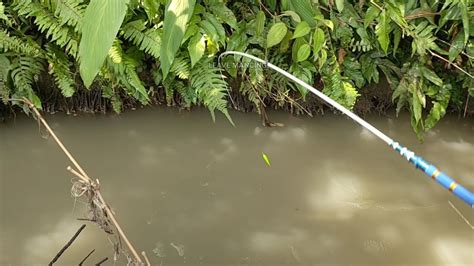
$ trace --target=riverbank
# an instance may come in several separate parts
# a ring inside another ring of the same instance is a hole
[[[103,92],[100,88],[94,87],[90,90],[84,88],[79,86],[77,92],[71,97],[65,97],[56,89],[44,89],[49,87],[45,85],[37,88],[38,95],[42,102],[43,112],[50,113],[64,113],[68,114],[81,113],[114,113],[115,111],[111,100],[103,97]],[[260,107],[260,116],[265,125],[269,125],[271,120],[266,114],[269,110],[281,110],[294,115],[303,115],[307,116],[322,115],[330,109],[327,105],[312,94],[307,95],[307,99],[297,101],[281,103],[271,99],[266,99],[261,106],[257,106],[246,97],[241,94],[238,89],[239,83],[234,80],[229,84],[233,85],[230,89],[229,104],[228,109],[244,112],[259,112]],[[360,95],[353,109],[354,113],[363,116],[371,114],[376,114],[383,115],[395,110],[396,104],[392,102],[392,92],[390,86],[386,83],[365,87],[360,90]],[[194,107],[187,107],[185,100],[178,94],[173,94],[173,97],[167,97],[164,88],[158,88],[155,93],[151,94],[150,101],[150,106],[166,106],[181,109],[197,109]],[[474,116],[474,99],[470,99],[465,106],[453,107],[447,110],[447,113],[456,115],[462,117],[470,117]],[[132,97],[122,93],[120,97],[122,104],[121,111],[133,110],[144,107],[141,103]],[[22,112],[22,109],[15,109],[11,106],[0,103],[0,122],[12,117],[12,112]]]

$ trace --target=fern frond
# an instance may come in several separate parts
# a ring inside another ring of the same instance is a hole
[[[359,95],[355,87],[350,83],[344,80],[343,76],[342,76],[340,67],[338,63],[335,55],[333,54],[327,63],[328,65],[327,69],[322,72],[322,79],[324,83],[324,87],[323,92],[324,93],[345,107],[349,109],[353,108]]]
[[[53,45],[48,45],[47,49],[48,53],[48,61],[50,68],[50,74],[53,74],[56,84],[60,89],[64,97],[70,97],[74,94],[75,90],[75,81],[70,70],[72,65],[69,60],[66,54],[58,48]]]
[[[412,48],[412,57],[416,53],[421,56],[425,56],[428,50],[432,50],[438,48],[435,42],[437,40],[436,36],[432,33],[436,28],[436,26],[428,24],[428,21],[424,21],[419,24],[415,26],[413,26],[413,30],[411,32],[411,36],[413,37]]]
[[[8,24],[8,18],[5,14],[5,7],[3,3],[4,2],[0,2],[0,20],[5,20]]]
[[[21,56],[14,59],[12,63],[11,70],[10,74],[12,79],[15,90],[14,98],[19,98],[26,97],[32,101],[36,106],[40,108],[41,104],[33,89],[32,85],[36,76],[37,77],[44,69],[43,59],[26,56]]]
[[[125,24],[122,28],[122,34],[126,40],[130,41],[137,46],[141,50],[149,54],[158,59],[160,55],[161,41],[161,36],[162,32],[161,29],[157,29],[153,28],[147,29],[145,25],[145,21],[139,19]]]
[[[217,110],[224,114],[233,125],[233,122],[227,110],[227,83],[224,78],[219,69],[215,67],[210,58],[202,60],[198,63],[192,69],[190,77],[190,85],[196,92],[198,100],[204,104],[210,111],[213,121],[215,121],[215,110]]]
[[[82,25],[82,18],[83,18],[86,6],[82,0],[56,0],[57,5],[54,11],[54,15],[60,19],[63,23],[74,28],[76,32],[80,32]]]
[[[0,55],[0,99],[1,97],[5,103],[10,97],[10,91],[8,87],[8,78],[11,66],[10,61],[5,55]]]
[[[246,97],[249,101],[253,103],[258,113],[261,114],[261,111],[260,106],[261,100],[260,96],[252,83],[245,80],[245,81],[241,83],[239,90],[242,95]]]
[[[28,0],[16,0],[14,6],[19,15],[29,17],[34,17],[34,23],[37,25],[40,32],[45,33],[47,38],[51,39],[53,41],[59,46],[66,49],[67,53],[75,58],[78,50],[78,35],[74,32],[74,28],[66,25],[64,20],[55,16],[55,13],[39,3]]]
[[[120,45],[116,39],[113,44],[108,53],[109,58],[113,61],[112,62],[118,65],[119,65],[123,62],[122,61],[123,52]]]
[[[185,56],[181,56],[176,58],[175,59],[171,67],[170,71],[174,73],[181,79],[188,79],[190,75],[191,63],[189,57]]]
[[[186,86],[181,83],[181,85],[176,86],[176,89],[179,94],[184,101],[185,105],[185,107],[188,107],[188,109],[191,105],[196,103],[197,99],[197,95],[195,90],[190,86]]]
[[[174,91],[173,89],[176,83],[174,79],[170,76],[168,76],[163,82],[162,84],[164,89],[165,89],[165,95],[166,101],[168,106],[172,106],[174,103]]]
[[[4,31],[0,31],[0,52],[4,53],[7,52],[12,52],[17,54],[21,54],[29,56],[36,57],[40,56],[42,52],[39,46],[36,42],[29,42],[25,41],[18,37],[14,36],[9,36],[9,34],[6,30]]]
[[[108,70],[108,72],[112,74],[112,78],[118,83],[123,86],[124,90],[130,95],[144,104],[148,103],[149,99],[148,93],[145,88],[136,71],[136,69],[139,64],[139,62],[134,58],[132,54],[128,54],[123,51],[119,40],[115,40],[112,46],[111,51],[109,51],[109,55],[106,60],[106,67]]]
[[[104,86],[102,90],[102,97],[103,97],[110,100],[112,105],[113,110],[117,113],[121,113],[123,105],[121,100],[119,96],[116,92],[112,86]]]

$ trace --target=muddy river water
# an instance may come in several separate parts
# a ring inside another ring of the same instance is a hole
[[[221,116],[214,124],[207,111],[180,112],[162,108],[150,108],[126,112],[122,115],[70,116],[59,114],[46,116],[53,128],[91,176],[99,178],[104,196],[115,212],[120,223],[137,249],[145,251],[154,265],[474,265],[474,231],[467,222],[474,223],[474,211],[410,165],[378,139],[345,117],[333,115],[304,118],[277,112],[269,114],[273,121],[283,123],[285,127],[263,128],[256,114],[231,113],[237,127],[233,127]],[[65,170],[69,163],[51,138],[46,138],[32,118],[20,116],[0,126],[0,265],[46,265],[84,222],[88,225],[75,242],[61,257],[57,265],[77,265],[91,250],[96,249],[85,265],[92,265],[104,258],[110,258],[104,265],[113,265],[113,251],[106,234],[95,225],[77,219],[85,216],[84,203],[71,197],[71,175]],[[386,133],[436,165],[470,189],[474,189],[474,119],[445,118],[436,128],[427,134],[422,145],[411,130],[408,117],[383,116],[368,116],[367,120]],[[269,156],[270,166],[262,159],[262,152]],[[121,258],[114,265],[123,265]],[[457,213],[453,206],[463,215],[465,220]]]

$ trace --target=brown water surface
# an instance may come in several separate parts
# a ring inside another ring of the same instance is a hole
[[[213,124],[207,111],[182,112],[159,107],[127,112],[119,116],[84,116],[48,115],[47,119],[59,136],[75,155],[90,175],[100,179],[104,196],[112,206],[129,237],[138,249],[146,251],[154,265],[305,265],[474,265],[474,232],[447,202],[452,202],[470,223],[474,223],[474,211],[413,167],[368,132],[343,116],[328,115],[311,119],[293,117],[284,113],[271,113],[272,120],[286,124],[281,128],[263,128],[255,114],[232,113],[236,128],[222,118]],[[75,220],[84,216],[84,203],[70,198],[71,178],[65,167],[70,165],[51,138],[42,138],[35,120],[22,116],[6,124],[0,124],[0,265],[46,265],[83,222]],[[424,145],[417,141],[410,127],[408,117],[373,117],[366,118],[377,127],[438,166],[469,188],[474,189],[474,120],[447,117],[427,136]],[[89,265],[109,256],[108,265],[113,265],[113,252],[105,234],[93,224],[89,225],[60,259],[57,265],[75,265],[93,249],[97,249],[88,260]],[[267,166],[262,158],[262,152],[268,155],[271,165]],[[123,265],[125,261],[119,260],[115,265]]]

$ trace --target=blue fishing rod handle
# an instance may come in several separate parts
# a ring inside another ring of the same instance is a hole
[[[392,142],[391,147],[398,152],[405,158],[410,162],[417,168],[421,170],[426,174],[431,177],[438,183],[450,191],[459,198],[468,204],[472,208],[474,208],[474,194],[463,186],[458,183],[446,174],[440,171],[433,165],[427,162],[422,158],[415,155],[415,153],[402,146],[397,142]]]

